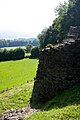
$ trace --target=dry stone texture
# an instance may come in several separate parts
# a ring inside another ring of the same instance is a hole
[[[80,83],[80,40],[76,40],[70,39],[68,41],[63,43],[63,44],[56,46],[57,47],[46,48],[41,51],[40,56],[38,68],[36,77],[34,81],[34,85],[33,92],[31,100],[31,103],[40,102],[44,102],[51,98],[52,97],[56,95],[60,92],[78,83]]]

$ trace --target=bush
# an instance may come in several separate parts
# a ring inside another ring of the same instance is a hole
[[[16,48],[13,52],[13,58],[14,60],[19,59],[25,58],[24,57],[25,53],[23,49],[21,48]]]
[[[27,45],[26,46],[26,53],[30,53],[32,48],[32,46],[33,45],[29,44]]]
[[[18,48],[14,50],[12,50],[12,49],[8,51],[9,50],[3,49],[5,50],[0,49],[0,61],[13,60],[21,59],[24,58],[25,54],[24,50],[22,48]]]
[[[31,54],[30,58],[38,58],[39,56],[39,49],[40,48],[36,47],[31,50]]]

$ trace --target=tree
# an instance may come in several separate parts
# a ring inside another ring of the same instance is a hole
[[[41,49],[44,48],[44,43],[47,30],[47,28],[46,28],[44,29],[43,29],[41,33],[37,36],[39,41],[40,47]]]
[[[25,54],[24,50],[21,48],[16,48],[13,52],[13,59],[15,60],[24,58]]]
[[[39,48],[38,47],[34,47],[31,51],[31,55],[30,58],[38,58],[39,56]]]
[[[63,15],[67,14],[68,7],[68,3],[64,2],[63,5],[61,2],[55,9],[55,14],[59,16],[65,16]]]
[[[69,0],[70,5],[69,6],[68,15],[71,16],[72,21],[75,27],[76,26],[80,26],[80,13],[79,15],[80,11],[80,0],[71,0],[73,1]]]
[[[26,46],[26,53],[30,53],[32,48],[32,46],[33,45],[29,44],[27,45]]]
[[[32,43],[33,46],[38,46],[39,45],[39,41],[35,39],[34,39]]]
[[[39,42],[40,44],[40,48],[44,48],[47,44],[52,44],[61,43],[66,37],[68,33],[70,26],[80,26],[80,0],[69,0],[69,1],[68,3],[64,2],[62,5],[61,2],[57,8],[56,8],[55,12],[56,12],[58,16],[57,17],[53,22],[51,26],[49,26],[49,27],[46,31],[46,33],[44,29],[41,33],[41,34],[38,35]]]

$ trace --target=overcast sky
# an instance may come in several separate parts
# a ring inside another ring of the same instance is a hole
[[[50,26],[55,18],[54,8],[61,2],[65,1],[63,0],[0,0],[0,32],[3,31],[20,32],[24,32],[33,34],[34,38],[35,37],[46,27]]]

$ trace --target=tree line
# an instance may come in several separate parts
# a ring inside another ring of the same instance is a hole
[[[61,43],[66,37],[69,30],[70,26],[80,26],[80,0],[69,0],[67,4],[65,1],[62,5],[61,3],[56,7],[55,12],[57,16],[57,17],[53,22],[51,26],[48,27],[50,28],[46,28],[42,30],[42,31],[38,36],[40,47],[41,49],[45,47],[46,47],[47,44],[54,44]]]
[[[21,48],[15,48],[17,49],[12,50],[14,49],[9,50],[5,49],[0,49],[0,61],[14,60],[23,59],[25,55],[25,53],[23,49]]]
[[[39,56],[39,50],[40,52],[39,46],[34,47],[30,44],[26,45],[25,53],[26,51],[26,53],[30,53],[32,54],[29,56],[27,57],[32,58],[38,58]]]
[[[0,49],[0,61],[4,61],[13,60],[17,60],[22,59],[26,57],[29,58],[39,58],[39,47],[32,47],[30,44],[26,47],[30,47],[28,48],[28,52],[26,50],[26,49],[19,48],[7,50],[8,49]],[[25,56],[25,53],[30,53],[32,54],[29,56]]]
[[[21,40],[8,40],[2,39],[4,40],[0,40],[0,48],[5,47],[9,47],[20,46],[24,46],[28,44],[30,44],[34,46],[38,46],[39,42],[38,44],[38,40],[34,39],[33,41]]]

